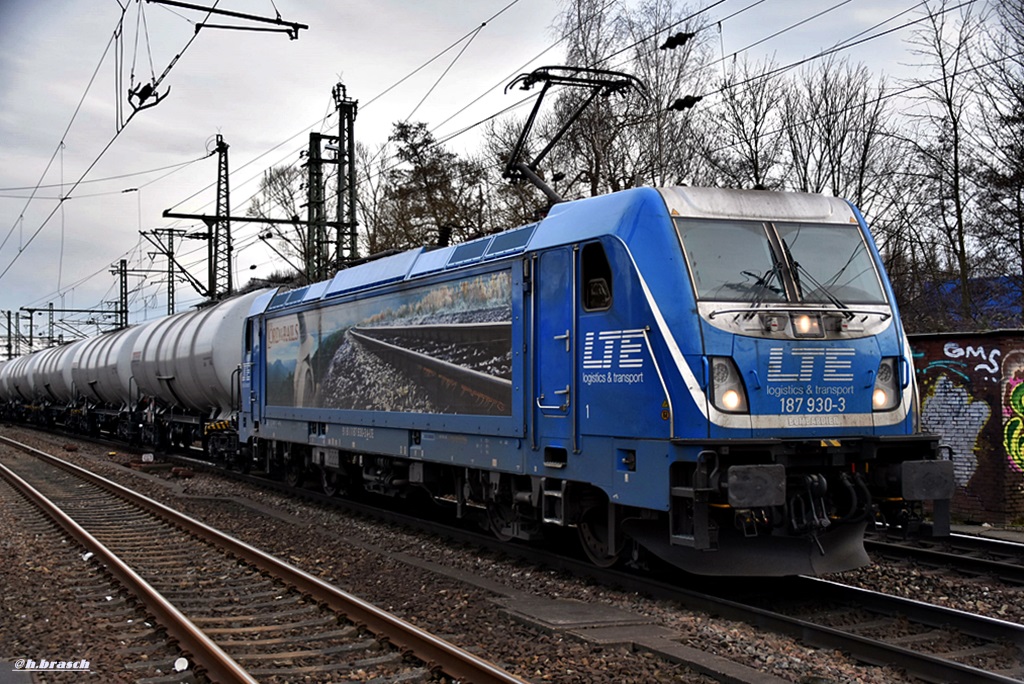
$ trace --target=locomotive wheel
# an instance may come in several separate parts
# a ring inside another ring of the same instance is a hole
[[[301,464],[290,464],[286,466],[285,477],[285,481],[288,486],[297,488],[302,484],[305,478],[304,476],[303,467]]]
[[[248,474],[251,472],[252,462],[251,454],[246,448],[237,456],[236,465],[239,471],[244,474]]]
[[[325,495],[331,497],[337,496],[341,488],[340,483],[340,478],[339,474],[321,466],[321,480],[322,490]]]
[[[587,509],[577,525],[580,542],[587,556],[594,565],[604,568],[611,567],[619,561],[624,545],[623,535],[617,535],[619,539],[615,549],[609,549],[609,530],[607,520],[607,510],[603,507],[598,506]]]
[[[510,526],[515,517],[514,511],[508,506],[501,503],[491,501],[487,506],[487,515],[490,530],[496,538],[503,542],[507,542],[513,539],[513,535],[502,531]]]

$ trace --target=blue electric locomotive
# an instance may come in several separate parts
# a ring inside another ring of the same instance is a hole
[[[327,491],[362,489],[400,497],[419,487],[464,515],[480,515],[502,539],[533,539],[548,525],[577,527],[586,552],[598,564],[615,563],[628,544],[637,543],[681,567],[697,573],[772,575],[833,572],[867,563],[861,539],[867,522],[882,512],[890,523],[909,524],[920,519],[929,500],[937,533],[946,530],[953,483],[951,462],[938,458],[936,438],[918,433],[917,399],[910,353],[892,293],[863,217],[849,202],[819,195],[695,188],[643,188],[555,205],[543,221],[456,246],[408,251],[341,271],[331,280],[295,290],[268,293],[255,300],[245,323],[238,430],[244,456],[294,479],[315,473]]]

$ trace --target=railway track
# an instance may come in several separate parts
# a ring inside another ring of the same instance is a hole
[[[814,647],[841,650],[856,659],[869,664],[896,666],[925,681],[946,684],[1007,684],[1024,682],[1024,625],[809,577],[770,578],[744,583],[679,576],[678,572],[655,573],[659,578],[620,569],[600,569],[560,554],[533,550],[528,554],[531,560],[588,578],[604,586],[613,586],[670,601],[687,608],[792,636]]]
[[[1024,681],[1024,627],[1018,624],[807,577],[765,580],[743,584],[703,580],[671,571],[658,577],[619,568],[599,569],[582,559],[534,547],[502,544],[485,534],[410,518],[390,510],[381,514],[384,519],[483,547],[588,578],[603,586],[614,586],[671,601],[683,607],[742,622],[795,637],[817,647],[841,650],[866,663],[897,666],[917,677],[930,682],[990,683],[1005,684]],[[304,495],[321,502],[330,502],[329,498],[308,491]]]
[[[439,674],[468,682],[522,682],[505,671],[257,549],[222,534],[155,501],[21,443],[0,437],[1,441],[34,457],[18,459],[14,469],[0,465],[2,476],[61,525],[73,537],[102,560],[110,572],[128,586],[206,676],[217,682],[291,681],[313,676],[319,681],[331,676],[345,681],[371,677],[380,682],[430,681]]]
[[[810,646],[839,650],[864,663],[896,667],[921,680],[938,684],[1019,684],[1024,681],[1024,625],[810,577],[768,578],[743,584],[692,577],[680,578],[677,572],[657,573],[658,578],[621,569],[602,569],[557,553],[532,550],[527,556],[533,561],[587,578],[603,586],[612,586],[669,601],[690,609],[793,637]]]
[[[996,682],[1001,684],[1024,681],[1024,629],[1021,625],[807,578],[777,581],[762,580],[748,584],[745,594],[736,583],[702,583],[691,577],[680,578],[678,571],[659,578],[622,569],[601,570],[580,559],[538,548],[502,544],[486,535],[440,523],[425,522],[394,511],[385,511],[380,518],[523,559],[528,562],[562,570],[604,586],[617,587],[670,601],[682,607],[750,624],[765,630],[793,636],[810,645],[840,650],[865,663],[894,665],[916,677],[933,682]],[[322,504],[336,503],[375,516],[371,506],[334,499],[306,490],[301,495]],[[228,472],[232,476],[260,484],[261,478]]]
[[[735,585],[708,593],[727,605],[734,603],[736,612],[747,622],[798,636],[807,643],[826,648],[839,648],[868,663],[896,665],[921,678],[933,682],[995,682],[1004,683],[1024,681],[1024,626],[1014,623],[809,577],[797,577],[763,582],[756,590],[738,591]]]
[[[413,518],[390,510],[379,513],[383,519],[523,558],[527,561],[591,579],[602,586],[614,586],[671,601],[686,608],[735,620],[794,637],[817,647],[840,650],[865,663],[896,666],[925,681],[945,684],[949,682],[1004,684],[1024,682],[1024,625],[807,577],[759,580],[748,584],[679,576],[678,570],[652,575],[619,568],[599,569],[584,560],[536,547],[502,544],[489,535]],[[333,501],[328,497],[306,491],[303,495],[325,504]],[[364,504],[355,504],[357,509],[375,516]]]
[[[904,539],[877,537],[866,540],[865,546],[873,555],[890,559],[909,560],[925,565],[949,569],[967,575],[981,575],[994,577],[1005,583],[1024,586],[1024,545],[970,535],[954,534],[944,538],[933,538],[923,537]]]

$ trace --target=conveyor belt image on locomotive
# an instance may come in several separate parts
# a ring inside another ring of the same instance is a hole
[[[365,349],[398,369],[405,377],[425,386],[431,405],[441,407],[444,413],[470,413],[483,412],[501,415],[510,411],[512,397],[511,376],[511,323],[507,321],[497,323],[440,325],[405,327],[368,327],[351,329],[348,334]],[[501,368],[492,368],[497,363]]]
[[[691,572],[725,575],[825,574],[867,564],[862,534],[873,519],[908,527],[930,517],[934,532],[947,530],[953,463],[942,458],[936,437],[920,433],[918,399],[910,352],[890,283],[862,214],[843,199],[800,193],[670,187],[644,188],[556,204],[542,221],[451,247],[411,250],[340,271],[331,280],[292,290],[255,293],[211,307],[206,317],[231,309],[218,328],[217,344],[234,350],[216,359],[203,348],[133,381],[148,333],[120,332],[117,359],[101,365],[114,384],[83,373],[82,354],[52,352],[47,367],[18,359],[0,367],[0,394],[9,416],[45,405],[52,420],[66,421],[72,410],[84,426],[96,412],[134,426],[129,433],[195,443],[190,428],[228,419],[233,429],[202,433],[209,455],[296,479],[314,476],[327,491],[369,492],[398,498],[422,491],[457,515],[475,518],[502,539],[534,540],[555,528],[574,528],[589,558],[601,565],[647,551]],[[203,398],[189,376],[216,388]],[[186,349],[182,334],[159,343]],[[55,377],[78,367],[68,383]]]
[[[510,285],[506,273],[460,282],[456,293],[450,283],[373,300],[375,306],[336,306],[274,318],[268,325],[268,398],[269,402],[304,407],[438,413],[511,414],[511,360]]]

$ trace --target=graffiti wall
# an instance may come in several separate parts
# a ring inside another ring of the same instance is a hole
[[[951,451],[957,488],[953,503],[954,518],[960,520],[999,525],[1024,523],[1024,331],[997,331],[989,333],[917,335],[911,336],[922,407],[923,430],[940,435],[941,443]]]
[[[268,405],[356,410],[511,416],[512,381],[511,274],[506,270],[271,318],[266,323],[266,393]]]

